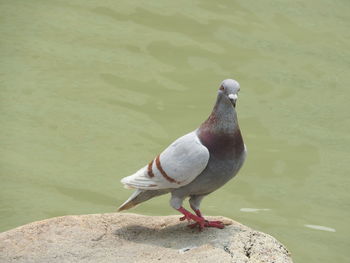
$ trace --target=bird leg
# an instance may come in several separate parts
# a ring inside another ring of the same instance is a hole
[[[203,218],[203,217],[199,209],[192,208],[194,207],[191,205],[192,210],[193,210],[198,217]],[[184,216],[180,218],[180,221],[182,221],[186,219],[186,216]]]
[[[189,222],[191,220],[195,221],[195,223],[189,224],[188,227],[193,228],[198,227],[200,231],[205,227],[214,227],[222,229],[224,228],[224,224],[220,221],[211,221],[205,220],[201,213],[199,209],[194,209],[193,207],[191,208],[195,211],[196,215],[193,214],[182,207],[178,208],[180,209],[176,209],[183,214],[184,214],[184,216],[180,218],[180,221],[186,220],[186,218]]]
[[[184,216],[180,218],[180,221],[186,220],[187,219],[188,221],[192,220],[196,222],[195,224],[199,226],[200,232],[205,226],[205,219],[202,217],[197,216],[199,215],[195,215],[190,212],[182,207],[178,208],[180,209],[177,209],[178,211],[184,215]]]
[[[191,205],[190,204],[191,209],[195,212],[196,215],[203,218],[203,217],[200,210],[198,209],[197,209]]]
[[[211,221],[205,220],[203,216],[202,215],[201,211],[198,209],[197,209],[191,205],[190,205],[192,209],[198,217],[202,218],[206,221],[205,222],[204,226],[207,227],[214,227],[222,229],[224,228],[224,225],[222,221]],[[196,227],[199,224],[195,223],[192,223],[194,224],[190,224],[189,227],[192,228]]]

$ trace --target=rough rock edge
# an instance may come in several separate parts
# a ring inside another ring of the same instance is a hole
[[[222,220],[226,226],[224,230],[212,228],[206,229],[201,232],[187,228],[185,223],[178,222],[179,216],[149,216],[121,213],[101,214],[59,217],[31,223],[5,232],[0,233],[0,262],[145,262],[156,261],[177,262],[181,261],[192,262],[210,262],[214,260],[220,262],[272,262],[276,263],[292,262],[289,252],[284,246],[271,236],[251,229],[233,220],[222,217],[215,217],[215,220]],[[212,216],[207,219],[214,219]]]

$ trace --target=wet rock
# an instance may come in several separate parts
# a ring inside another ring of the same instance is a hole
[[[215,217],[215,220],[222,220],[226,225],[225,229],[208,228],[201,232],[196,229],[189,229],[184,222],[179,222],[179,216],[149,216],[121,213],[102,214],[71,216],[64,216],[31,223],[5,232],[0,233],[0,262],[33,262],[37,263],[44,262],[120,262],[124,263],[131,262],[235,262],[272,262],[277,263],[292,262],[289,252],[284,246],[271,236],[251,229],[230,219],[222,217]]]

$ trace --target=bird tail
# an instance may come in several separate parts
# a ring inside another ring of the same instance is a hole
[[[168,193],[171,190],[166,189],[156,190],[144,190],[138,189],[118,208],[118,212],[121,211],[129,209],[137,205],[154,197]]]

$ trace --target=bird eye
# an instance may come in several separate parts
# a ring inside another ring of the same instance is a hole
[[[220,90],[224,91],[224,88],[221,84],[220,89]]]

